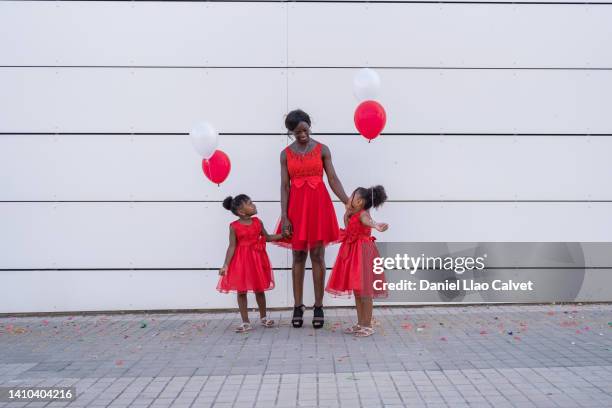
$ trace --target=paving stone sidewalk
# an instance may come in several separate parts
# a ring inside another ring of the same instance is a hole
[[[268,329],[258,326],[250,334],[235,334],[232,328],[240,322],[237,313],[84,315],[41,317],[0,317],[0,386],[76,386],[78,398],[71,402],[0,402],[0,407],[194,407],[578,407],[612,407],[612,304],[592,305],[518,305],[446,307],[377,307],[375,311],[377,333],[371,337],[358,339],[342,333],[341,329],[351,323],[353,311],[349,309],[326,309],[327,322],[323,329],[314,331],[309,325],[312,312],[307,310],[305,328],[290,328],[290,311],[277,311],[270,313],[281,325]]]

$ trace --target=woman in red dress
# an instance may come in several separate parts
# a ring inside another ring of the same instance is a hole
[[[310,137],[311,120],[308,114],[299,109],[290,112],[285,119],[285,127],[296,139],[280,153],[281,168],[281,218],[275,232],[292,235],[276,243],[292,249],[292,272],[294,303],[292,322],[293,327],[301,327],[303,323],[303,315],[305,308],[303,301],[303,287],[306,258],[310,255],[313,276],[315,301],[313,308],[313,328],[322,328],[324,323],[323,302],[325,274],[326,270],[324,257],[326,245],[339,241],[339,227],[332,201],[322,178],[324,170],[329,184],[334,193],[345,205],[349,200],[334,169],[329,148]]]

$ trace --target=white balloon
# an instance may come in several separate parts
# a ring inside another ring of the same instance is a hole
[[[377,99],[379,92],[381,82],[378,74],[375,70],[368,68],[361,69],[355,74],[353,83],[354,85],[354,94],[359,101],[372,100]]]
[[[199,122],[191,130],[190,134],[194,148],[203,158],[208,159],[213,155],[218,145],[218,134],[214,127],[207,122]]]

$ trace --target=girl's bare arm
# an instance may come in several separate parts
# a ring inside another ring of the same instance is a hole
[[[236,238],[234,230],[230,225],[229,230],[229,244],[226,253],[226,255],[223,267],[221,268],[219,273],[222,275],[226,273],[227,268],[233,257],[235,251],[236,243]]]
[[[325,171],[327,175],[328,182],[330,187],[336,196],[345,204],[347,203],[349,199],[344,189],[342,184],[335,171],[332,160],[330,149],[326,145],[322,145],[322,152],[323,164]]]
[[[284,235],[282,234],[268,234],[268,233],[262,223],[262,232],[266,239],[266,242],[275,241],[276,241],[280,240],[284,238]]]
[[[379,223],[375,222],[367,212],[363,212],[360,216],[360,220],[362,224],[375,229],[381,232],[385,232],[388,228],[388,224],[384,223]]]

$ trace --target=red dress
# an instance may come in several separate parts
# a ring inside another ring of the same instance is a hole
[[[317,142],[316,146],[310,151],[304,154],[295,153],[288,145],[286,149],[287,168],[290,179],[290,190],[288,200],[287,215],[293,227],[293,233],[291,237],[275,242],[275,244],[296,250],[307,250],[320,246],[325,246],[331,243],[338,242],[340,231],[331,198],[323,181],[322,145]],[[281,233],[281,221],[280,219],[275,230],[277,235]]]
[[[381,280],[377,287],[382,288],[381,282],[385,282],[384,272],[376,275],[373,270],[374,259],[380,255],[375,244],[375,237],[371,236],[371,228],[361,223],[360,216],[365,210],[361,210],[350,217],[346,230],[342,230],[341,237],[342,243],[325,290],[329,293],[338,296],[350,296],[353,292],[356,296],[365,297],[387,297],[389,293],[385,290],[374,289],[373,284],[375,280]]]
[[[231,260],[225,275],[220,277],[216,289],[220,292],[226,293],[231,292],[245,293],[246,292],[260,292],[273,289],[275,285],[271,265],[266,250],[266,239],[262,232],[262,222],[256,217],[252,217],[252,223],[249,225],[242,224],[239,220],[233,221],[230,225],[234,230],[236,237],[236,245],[234,254]]]

